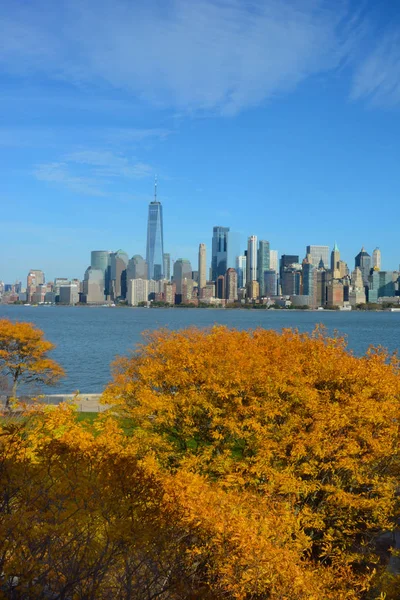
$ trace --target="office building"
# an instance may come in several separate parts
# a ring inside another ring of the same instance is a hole
[[[381,269],[381,252],[379,248],[378,247],[374,249],[372,256],[372,268],[379,270]]]
[[[356,266],[351,276],[351,283],[349,291],[349,301],[352,306],[356,306],[358,304],[363,304],[366,302],[366,298],[365,289],[362,272],[359,266]]]
[[[251,302],[252,302],[256,301],[259,297],[259,284],[257,280],[252,280],[247,283],[246,289],[247,295],[247,299]]]
[[[85,273],[83,284],[83,293],[84,301],[88,304],[100,304],[104,303],[104,272],[99,269],[93,269],[89,266]]]
[[[242,288],[246,286],[246,266],[247,256],[245,255],[237,255],[235,265],[238,278],[238,288]]]
[[[285,254],[281,256],[280,261],[279,272],[280,284],[282,288],[283,274],[286,268],[292,268],[293,265],[299,263],[299,256],[297,255],[287,255]]]
[[[136,306],[140,303],[148,301],[149,291],[149,281],[145,279],[139,279],[131,279],[128,281],[127,292],[127,300],[128,304],[132,306]]]
[[[199,272],[198,282],[199,290],[203,289],[207,283],[206,278],[206,246],[203,242],[199,244],[198,259],[198,274]]]
[[[191,281],[192,275],[192,267],[190,261],[186,259],[180,258],[175,261],[174,265],[173,276],[173,281],[176,287],[176,295],[182,295],[182,284],[184,279],[190,279]]]
[[[134,255],[129,261],[127,267],[127,281],[130,279],[148,279],[148,269],[147,264],[141,255]]]
[[[269,242],[264,240],[260,240],[258,246],[257,269],[257,279],[259,283],[260,289],[260,295],[262,298],[265,294],[264,277],[264,273],[270,269],[270,246]]]
[[[211,262],[212,278],[213,282],[217,280],[218,276],[224,275],[227,269],[228,257],[228,239],[229,227],[216,226],[213,228],[212,249],[212,258]]]
[[[313,245],[308,245],[306,248],[306,254],[311,256],[310,263],[316,267],[322,267],[328,269],[330,264],[329,255],[329,246]]]
[[[309,299],[307,303],[310,307],[315,307],[317,303],[316,299],[317,293],[317,269],[306,257],[302,264],[302,295],[308,297]]]
[[[238,297],[237,292],[238,288],[237,279],[237,274],[235,269],[229,268],[225,275],[225,283],[224,281],[225,289],[225,297],[228,302],[232,302],[236,301]]]
[[[164,278],[166,281],[170,281],[171,277],[171,258],[169,253],[164,253],[163,257],[164,263]]]
[[[339,307],[343,307],[344,303],[344,285],[342,281],[337,279],[330,279],[327,283],[327,306],[331,308]]]
[[[68,305],[76,305],[79,301],[79,288],[77,284],[69,284],[67,285],[61,285],[59,289],[59,304]]]
[[[175,284],[169,281],[164,283],[164,300],[167,304],[174,305],[175,303]]]
[[[104,275],[104,283],[105,287],[104,292],[105,297],[110,296],[110,281],[111,259],[111,252],[104,250],[100,250],[96,251],[91,251],[91,260],[90,265],[92,269],[102,271]]]
[[[368,286],[368,278],[370,274],[371,266],[371,257],[366,251],[364,247],[360,251],[355,258],[355,267],[360,269],[364,286]]]
[[[278,251],[276,250],[270,250],[270,270],[274,270],[277,274],[279,269],[278,256]]]
[[[331,265],[330,265],[332,276],[335,279],[339,279],[341,278],[340,257],[340,251],[335,241],[334,247],[331,253]]]
[[[127,290],[127,268],[129,261],[128,255],[123,250],[119,250],[110,254],[110,295],[112,300],[115,301],[126,298]]]
[[[277,295],[277,272],[271,269],[264,272],[264,296],[269,297]]]
[[[225,297],[225,276],[223,275],[219,275],[216,282],[216,297],[219,299],[224,299]]]
[[[281,281],[282,295],[292,296],[293,295],[299,295],[301,287],[301,270],[297,268],[285,267]]]
[[[148,267],[148,279],[160,280],[164,278],[164,254],[163,231],[163,214],[161,202],[157,201],[157,180],[155,184],[154,200],[149,204],[147,237],[146,260]]]
[[[258,272],[257,269],[257,260],[258,256],[257,241],[257,236],[253,235],[248,238],[247,250],[246,273],[246,278],[247,286],[252,281],[257,281]]]

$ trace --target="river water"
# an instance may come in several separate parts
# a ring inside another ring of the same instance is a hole
[[[348,347],[361,356],[370,345],[381,345],[392,351],[398,350],[400,346],[400,313],[380,312],[265,310],[209,309],[187,309],[179,308],[165,309],[90,307],[81,307],[0,305],[0,318],[32,322],[44,331],[46,337],[57,346],[51,355],[64,367],[67,376],[54,388],[47,388],[48,393],[72,393],[77,390],[83,393],[100,393],[110,379],[110,364],[117,355],[125,354],[139,342],[143,331],[163,327],[175,329],[191,326],[205,327],[220,324],[243,329],[261,327],[279,330],[283,328],[296,328],[300,331],[312,331],[316,324],[323,323],[331,334],[336,330],[347,337]]]

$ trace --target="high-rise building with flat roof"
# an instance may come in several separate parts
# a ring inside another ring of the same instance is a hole
[[[258,246],[257,269],[257,279],[259,283],[260,289],[260,295],[262,298],[265,294],[264,273],[270,269],[270,246],[269,242],[264,240],[260,240]]]
[[[155,184],[154,200],[149,205],[146,254],[146,260],[148,267],[148,279],[160,280],[164,278],[164,255],[163,232],[163,214],[161,202],[157,201],[157,180]]]
[[[246,280],[248,285],[252,281],[257,281],[258,272],[257,267],[258,250],[257,247],[257,236],[253,235],[248,237],[247,251],[246,274]]]
[[[226,271],[225,278],[225,297],[228,302],[233,302],[237,300],[238,296],[237,289],[238,291],[237,278],[237,274],[235,269],[230,268]]]
[[[127,267],[129,262],[129,258],[126,252],[119,250],[116,252],[111,253],[110,260],[110,293],[112,300],[125,299],[127,291]]]
[[[238,288],[242,288],[246,286],[246,263],[247,259],[246,255],[240,255],[236,257],[236,270],[238,277]]]
[[[85,273],[83,284],[83,288],[84,300],[87,304],[100,304],[104,302],[104,274],[102,270],[98,269],[93,269],[89,266]]]
[[[206,277],[206,246],[203,242],[199,244],[198,261],[198,283],[199,291],[204,288],[207,282]]]
[[[278,251],[276,250],[271,250],[270,248],[270,270],[272,270],[276,271],[277,274],[279,270],[278,255]]]
[[[379,248],[378,247],[374,249],[372,256],[372,268],[379,270],[381,269],[381,252]]]
[[[176,288],[176,294],[182,295],[182,286],[184,279],[192,280],[192,267],[190,261],[187,259],[179,258],[174,262],[173,280],[175,284]]]
[[[329,246],[315,245],[308,245],[306,248],[306,254],[310,256],[311,264],[317,267],[321,267],[328,269],[330,264],[329,255]]]
[[[229,227],[217,226],[213,227],[212,248],[212,258],[211,262],[212,280],[216,281],[219,275],[224,275],[227,269],[228,257],[228,241]]]
[[[166,281],[170,281],[171,277],[171,257],[169,253],[164,253],[163,257],[164,261],[164,278]]]

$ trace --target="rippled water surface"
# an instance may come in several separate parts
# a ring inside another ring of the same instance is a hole
[[[52,392],[71,393],[76,390],[88,393],[101,391],[110,378],[110,364],[116,355],[125,353],[141,340],[141,334],[144,330],[166,327],[174,329],[195,325],[203,328],[217,323],[242,329],[260,327],[279,330],[286,327],[297,328],[301,331],[311,331],[318,322],[324,324],[330,332],[338,331],[347,336],[349,346],[356,354],[363,354],[370,345],[383,345],[391,351],[399,349],[400,313],[380,312],[352,312],[320,311],[199,309],[165,309],[43,306],[37,307],[13,306],[0,306],[0,317],[33,322],[45,332],[46,337],[57,345],[52,355],[64,368],[67,375]]]

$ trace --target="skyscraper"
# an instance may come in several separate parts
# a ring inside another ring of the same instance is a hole
[[[364,286],[368,286],[368,278],[370,273],[371,265],[371,259],[370,255],[366,252],[364,246],[355,258],[355,267],[360,269]],[[353,274],[356,272],[354,270]]]
[[[334,279],[338,279],[341,277],[340,262],[340,252],[336,242],[335,242],[333,250],[331,253],[331,267],[332,276]]]
[[[164,273],[163,271],[164,278],[168,281],[170,281],[171,277],[171,258],[169,253],[164,253],[163,257],[164,265]]]
[[[148,268],[146,262],[141,255],[135,255],[128,261],[127,272],[127,282],[131,279],[143,279],[148,280]]]
[[[381,252],[379,248],[378,247],[374,249],[372,256],[372,268],[379,270],[381,269]]]
[[[127,287],[126,283],[127,279],[127,274],[126,270],[129,262],[129,257],[124,251],[120,250],[116,252],[111,253],[110,258],[111,269],[110,270],[110,294],[113,301],[121,298],[126,299]]]
[[[216,226],[213,228],[212,249],[212,258],[211,262],[212,280],[216,281],[219,275],[224,275],[227,269],[228,255],[228,239],[229,227]]]
[[[246,287],[246,263],[247,259],[246,255],[240,255],[236,257],[236,264],[235,264],[238,277],[238,288]]]
[[[264,273],[270,269],[270,246],[269,242],[264,240],[260,240],[258,248],[258,262],[257,266],[258,274],[257,279],[259,283],[260,289],[260,295],[261,297],[265,295]]]
[[[199,290],[203,289],[206,284],[206,245],[203,243],[199,243],[198,264],[198,274],[199,272],[198,280],[198,284]]]
[[[246,277],[247,285],[253,281],[257,281],[257,236],[253,235],[248,238],[247,254],[246,273]]]
[[[306,248],[306,254],[311,254],[311,264],[316,267],[320,267],[320,265],[322,259],[324,269],[329,269],[329,246],[313,245],[308,245]]]
[[[270,248],[270,270],[272,270],[276,271],[277,274],[279,269],[278,264],[278,251],[276,250],[271,250]]]
[[[104,275],[104,295],[107,296],[110,294],[110,285],[111,255],[111,251],[91,251],[91,263],[90,265],[93,270],[101,270]]]
[[[192,280],[192,267],[190,261],[187,259],[180,258],[175,261],[174,265],[173,278],[176,288],[176,294],[178,295],[182,294],[182,286],[185,279]]]
[[[237,290],[238,286],[237,285],[237,274],[235,269],[229,268],[226,273],[225,278],[225,297],[227,301],[232,302],[236,301],[238,297]]]
[[[164,257],[163,234],[163,220],[162,205],[157,199],[157,181],[155,181],[155,187],[154,200],[149,205],[146,256],[146,260],[148,267],[148,279],[159,280],[164,278]]]

